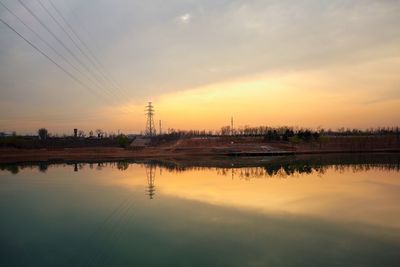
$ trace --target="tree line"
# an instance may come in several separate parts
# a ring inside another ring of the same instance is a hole
[[[167,136],[186,137],[199,137],[222,136],[244,136],[263,137],[267,140],[273,141],[274,140],[279,141],[277,140],[287,141],[291,138],[296,137],[302,140],[308,141],[313,140],[317,140],[322,136],[375,136],[396,135],[400,135],[400,127],[382,127],[363,129],[340,128],[335,130],[320,128],[315,129],[295,127],[286,126],[280,127],[259,126],[255,127],[245,126],[232,129],[230,126],[225,126],[218,130],[214,131],[210,130],[178,130],[171,128],[165,133],[163,135]]]

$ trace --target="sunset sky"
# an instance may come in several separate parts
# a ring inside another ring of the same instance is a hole
[[[46,127],[52,133],[70,133],[73,128],[88,130],[100,128],[115,132],[138,133],[145,128],[144,107],[148,101],[153,101],[156,110],[155,121],[162,120],[164,129],[216,129],[229,124],[232,115],[236,126],[251,125],[322,127],[328,128],[351,127],[363,128],[381,126],[395,126],[400,124],[400,0],[368,0],[340,1],[300,0],[208,1],[190,0],[185,1],[99,0],[20,0],[58,37],[58,41],[16,0],[0,0],[3,4],[34,30],[60,54],[54,52],[2,5],[0,5],[0,18],[70,73],[88,86],[82,86],[36,50],[3,23],[0,24],[0,132],[35,133],[39,127]],[[85,56],[46,12],[43,6],[66,28],[74,40],[89,57]],[[86,45],[82,45],[61,18],[61,13]],[[65,59],[78,67],[79,71],[68,65]],[[78,56],[78,61],[64,46]]]

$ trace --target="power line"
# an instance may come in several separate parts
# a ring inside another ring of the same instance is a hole
[[[48,33],[52,35],[52,36],[59,44],[63,46],[65,50],[69,52],[72,56],[87,72],[93,76],[94,80],[98,83],[101,88],[102,86],[102,82],[100,82],[97,78],[90,70],[86,65],[86,64],[81,61],[76,55],[76,54],[67,47],[62,40],[60,40],[54,32],[36,15],[26,4],[21,1],[23,0],[18,0],[18,1],[35,19],[37,21],[45,28]],[[106,93],[110,94],[109,97],[112,97],[112,92],[111,92],[106,89],[105,90]]]
[[[14,16],[38,38],[51,49],[54,53],[60,57],[69,65],[80,74],[86,78],[96,86],[99,86],[94,83],[93,82],[92,78],[83,72],[68,60],[65,56],[60,53],[48,42],[38,33],[31,27],[26,23],[14,12],[10,9],[3,3],[0,0],[0,4],[8,11]],[[95,92],[96,94],[100,95],[99,93]],[[103,97],[102,94],[101,97]],[[103,88],[98,88],[101,89]],[[95,89],[90,89],[93,90]]]
[[[73,34],[85,48],[89,53],[90,55],[97,64],[99,68],[100,69],[98,69],[107,80],[115,87],[121,90],[129,99],[129,93],[122,87],[119,84],[113,77],[110,73],[104,66],[93,51],[84,41],[74,29],[62,13],[51,0],[47,0],[63,21],[71,31]]]
[[[88,56],[81,48],[76,42],[65,28],[53,15],[47,7],[43,4],[41,0],[36,0],[43,9],[58,26],[65,34],[71,41],[73,44],[79,51],[82,55],[88,59],[89,59],[90,63],[95,66],[91,60]]]
[[[65,73],[72,79],[74,80],[83,87],[84,87],[90,90],[94,90],[93,89],[84,83],[78,78],[76,77],[70,72],[62,66],[59,64],[44,52],[38,47],[26,38],[9,24],[1,18],[0,17],[0,21],[11,30],[15,33],[22,39],[37,51],[45,57],[51,62],[55,65]],[[94,93],[96,93],[95,90]]]
[[[75,70],[83,76],[90,79],[90,77],[89,77],[80,70],[73,64],[63,55],[60,53],[47,41],[38,33],[31,27],[26,23],[14,12],[10,9],[3,3],[0,0],[0,4],[9,12],[15,17],[17,18],[19,22],[20,22],[33,33],[36,37],[50,48],[55,54],[61,58],[69,65]]]
[[[72,37],[68,32],[65,27],[63,27],[59,21],[52,15],[50,10],[44,6],[42,0],[37,0],[42,7],[56,23],[60,27],[73,43],[80,51],[92,64],[95,68],[102,76],[106,80],[110,83],[113,88],[118,90],[123,95],[127,98],[131,98],[126,90],[118,84],[118,83],[106,69],[97,57],[93,51],[83,40],[68,21],[62,13],[51,0],[47,0],[58,15],[71,32],[84,48],[88,51],[89,55],[77,44]]]
[[[129,97],[126,91],[118,85],[118,84],[112,77],[105,69],[105,68],[96,57],[92,51],[86,44],[79,36],[72,26],[53,3],[52,1],[48,0],[48,1],[52,7],[64,23],[69,29],[75,37],[83,46],[89,53],[89,55],[82,49],[78,46],[78,44],[74,41],[72,37],[64,27],[62,27],[64,31],[69,37],[74,44],[80,51],[91,63],[100,74],[105,80],[105,81],[110,83],[113,88],[119,90],[125,97]],[[41,2],[41,0],[37,1]]]
[[[128,93],[120,86],[119,85],[112,76],[101,63],[97,58],[95,54],[83,40],[79,36],[72,26],[62,14],[61,12],[51,0],[47,0],[58,15],[64,23],[69,29],[75,37],[83,46],[89,53],[89,55],[83,51],[79,47],[79,49],[83,55],[84,54],[90,61],[99,73],[113,86],[121,91],[125,96],[129,97]],[[73,40],[71,36],[68,34],[66,34],[70,37],[71,41]],[[67,32],[64,27],[64,32],[68,33]],[[72,42],[77,46],[76,42]],[[37,1],[41,2],[41,0]]]
[[[8,23],[2,19],[1,22],[5,25],[36,50],[54,64],[76,82],[83,87],[84,87],[93,93],[103,101],[108,102],[104,95],[94,89],[88,85],[66,68],[55,60],[55,59],[48,55],[46,52],[30,41]],[[73,68],[80,74],[89,79],[91,78],[81,71],[73,64],[63,55],[59,52],[47,41],[42,36],[26,23],[15,13],[4,4],[0,0],[0,4],[9,12],[14,16],[27,28],[41,41],[49,47],[55,54],[61,58],[68,64]],[[127,111],[118,111],[121,113],[130,114],[131,112],[129,107]],[[115,104],[119,104],[117,102],[111,101]],[[114,100],[112,97],[111,100]]]

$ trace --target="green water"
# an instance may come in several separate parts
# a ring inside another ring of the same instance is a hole
[[[400,173],[398,156],[351,159],[353,157],[328,159],[322,158],[299,159],[285,158],[277,160],[263,159],[248,162],[239,160],[205,164],[144,162],[136,163],[67,164],[39,165],[3,165],[0,174],[0,266],[243,266],[400,266]]]

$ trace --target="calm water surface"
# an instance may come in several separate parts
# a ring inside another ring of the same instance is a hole
[[[0,173],[0,266],[400,266],[400,160],[398,155],[352,156],[323,156],[307,158],[270,158],[207,162],[148,162],[82,163],[76,164],[2,165]]]

